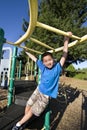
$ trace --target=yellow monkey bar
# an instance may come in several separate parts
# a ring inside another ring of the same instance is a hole
[[[30,40],[36,43],[49,49],[55,50],[55,49],[51,47],[44,43],[40,42],[40,41],[33,38],[30,38]]]
[[[34,30],[36,25],[38,12],[38,0],[28,0],[28,2],[30,6],[30,19],[29,26],[26,32],[20,39],[15,42],[15,44],[19,45],[23,42],[30,37]]]
[[[65,35],[63,36],[68,36],[71,37],[67,34],[68,33],[63,31],[50,26],[39,22],[37,22],[37,26],[48,30],[58,34]],[[74,35],[72,35],[71,38],[78,40],[82,39],[81,38]]]
[[[30,6],[30,19],[29,26],[26,32],[20,39],[15,42],[15,44],[19,45],[26,40],[26,39],[30,37],[34,30],[36,26],[43,28],[56,33],[59,34],[66,36],[70,36],[65,32],[60,30],[53,27],[47,25],[39,22],[37,21],[38,9],[38,0],[33,0],[35,1],[31,0],[28,0],[28,2]],[[72,35],[71,38],[78,40],[79,40],[82,38]]]
[[[76,40],[72,42],[69,44],[68,45],[69,48],[76,45],[84,42],[87,41],[87,35],[84,36],[80,38],[82,39],[78,41],[79,40]],[[55,51],[56,52],[62,51],[63,49],[63,45],[62,47],[56,48]],[[54,51],[52,50],[48,51],[52,53]]]

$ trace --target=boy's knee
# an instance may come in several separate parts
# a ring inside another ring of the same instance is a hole
[[[26,115],[29,111],[31,107],[30,106],[26,106],[25,109],[25,113]]]

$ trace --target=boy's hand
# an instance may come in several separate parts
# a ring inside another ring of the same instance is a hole
[[[29,55],[29,52],[26,51],[25,53],[28,55]]]
[[[67,32],[68,36],[69,35],[68,37],[67,35],[64,39],[64,46],[63,51],[63,55],[60,60],[61,67],[62,66],[63,66],[67,57],[68,49],[69,38],[69,36],[73,36],[72,35],[72,32]]]
[[[70,37],[66,36],[64,37],[64,41],[67,40],[69,40],[69,38]],[[68,32],[66,33],[70,36],[72,36],[72,32]]]
[[[35,62],[37,61],[37,58],[33,55],[30,53],[26,51],[25,53]]]

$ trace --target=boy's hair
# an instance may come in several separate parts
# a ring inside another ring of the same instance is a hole
[[[52,53],[48,52],[46,52],[42,54],[42,62],[44,57],[49,55],[50,56],[53,58],[53,57]]]

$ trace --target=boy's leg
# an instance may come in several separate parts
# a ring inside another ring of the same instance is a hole
[[[47,96],[43,94],[38,91],[38,95],[39,95],[37,100],[33,105],[31,109],[32,109],[32,113],[36,116],[40,116],[43,111],[44,111],[47,106],[49,102],[49,96]]]
[[[12,129],[13,130],[19,130],[21,126],[22,125],[31,118],[33,114],[31,110],[32,105],[36,102],[38,95],[37,97],[38,93],[37,95],[38,92],[37,89],[36,89],[31,96],[27,102],[25,110],[25,114],[22,119],[18,122],[17,123]]]
[[[25,113],[26,115],[29,111],[31,107],[27,105],[25,108]]]
[[[23,124],[31,118],[33,114],[31,110],[31,107],[28,112],[26,112],[28,113],[23,116],[23,118],[18,122],[21,126]]]
[[[37,100],[38,96],[38,94],[37,87],[31,96],[28,100],[26,104],[25,110],[25,114],[27,114],[33,105]]]
[[[31,110],[31,107],[28,112],[27,111],[27,115],[26,113],[21,120],[11,129],[14,130],[20,130],[21,128],[21,130],[27,125],[23,123],[27,123],[27,121],[31,118],[33,114]],[[23,125],[25,126],[22,126]]]
[[[21,125],[23,124],[31,118],[33,114],[31,110],[32,105],[37,101],[38,93],[37,89],[35,89],[35,90],[27,102],[25,110],[25,115],[23,117],[18,123]]]

